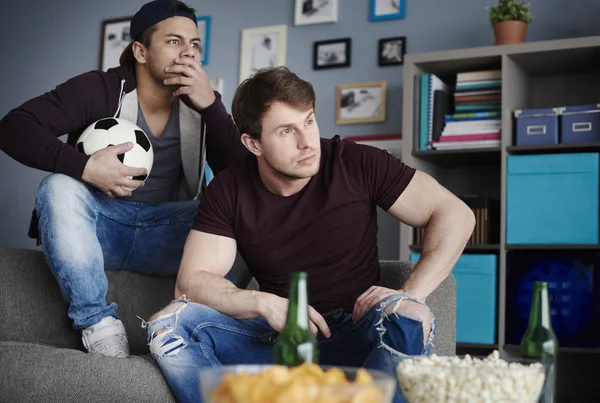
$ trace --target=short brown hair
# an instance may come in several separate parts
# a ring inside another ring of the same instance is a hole
[[[308,82],[301,79],[286,67],[261,68],[257,73],[242,82],[236,91],[232,105],[232,114],[240,133],[247,134],[256,139],[260,139],[262,128],[262,120],[272,104],[276,102],[284,103],[298,109],[308,110],[315,107],[315,94],[312,85]]]

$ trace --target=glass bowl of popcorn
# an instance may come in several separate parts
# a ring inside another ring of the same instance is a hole
[[[205,403],[296,403],[322,403],[391,403],[396,389],[396,380],[390,374],[361,368],[322,366],[314,364],[305,364],[291,368],[275,365],[239,365],[225,366],[203,369],[199,374],[201,394]]]
[[[500,358],[498,350],[486,357],[458,356],[412,356],[401,359],[397,367],[397,373],[399,388],[407,403],[413,403],[436,402],[440,403],[451,402],[471,402],[508,403],[512,402],[525,403],[537,403],[544,387],[546,375],[546,368],[540,361],[513,358],[505,359]]]

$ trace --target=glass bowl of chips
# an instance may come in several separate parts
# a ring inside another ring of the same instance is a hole
[[[500,358],[499,351],[495,351],[491,354],[484,357],[466,355],[462,356],[408,356],[399,360],[397,372],[399,390],[407,403],[415,403],[436,402],[441,403],[459,401],[484,401],[492,403],[537,403],[545,386],[546,377],[548,366],[536,360],[514,357]]]
[[[393,376],[382,372],[360,368],[323,366],[312,364],[303,365],[289,368],[284,366],[270,365],[240,365],[216,367],[203,369],[199,375],[201,393],[205,403],[297,403],[391,403],[396,389],[396,382]]]

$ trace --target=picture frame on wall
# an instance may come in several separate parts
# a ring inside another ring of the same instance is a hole
[[[285,66],[286,62],[287,34],[287,25],[275,25],[270,26],[251,28],[242,30],[242,35],[240,57],[240,64],[239,81],[240,83],[262,68],[267,67]]]
[[[383,122],[386,120],[386,101],[387,81],[375,81],[369,82],[345,84],[337,85],[336,92],[336,124],[353,124]]]
[[[379,40],[378,53],[378,66],[388,66],[403,65],[404,61],[404,56],[406,52],[406,37],[393,37],[389,38],[383,38]]]
[[[105,71],[111,68],[120,66],[119,60],[120,56],[123,51],[131,41],[130,32],[130,23],[132,16],[102,20],[102,30],[100,48],[99,69]]]
[[[370,0],[370,21],[381,21],[388,20],[401,19],[405,18],[406,8],[406,0]]]
[[[315,70],[348,67],[351,65],[351,39],[350,37],[313,42],[313,69]]]
[[[216,77],[218,78],[209,79],[211,85],[213,90],[219,92],[217,93],[223,94],[223,90],[224,82],[223,78],[220,78]]]
[[[333,23],[337,22],[338,18],[339,0],[295,0],[295,25],[303,25],[325,23]]]
[[[206,65],[209,63],[210,45],[211,18],[212,16],[198,16],[197,19],[198,31],[200,42],[200,53],[202,58],[201,61],[202,65]]]

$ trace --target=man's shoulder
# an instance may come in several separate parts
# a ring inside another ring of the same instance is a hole
[[[255,158],[256,158],[252,153],[244,158],[238,160],[228,167],[216,174],[213,180],[222,185],[222,186],[235,187],[249,183],[252,176],[252,170],[256,169]]]
[[[126,92],[130,92],[135,89],[136,85],[134,72],[132,68],[125,66],[118,66],[120,67],[111,68],[106,71],[100,70],[93,70],[82,73],[73,77],[65,82],[64,84],[73,84],[86,91],[92,93],[96,93],[100,90],[100,86],[108,88],[114,88],[118,90],[121,88],[121,84],[123,85],[122,89]]]
[[[326,159],[333,160],[337,160],[346,163],[354,163],[358,160],[362,159],[365,155],[378,154],[381,150],[362,144],[356,143],[353,141],[341,138],[338,134],[330,139],[321,138],[321,150]]]

